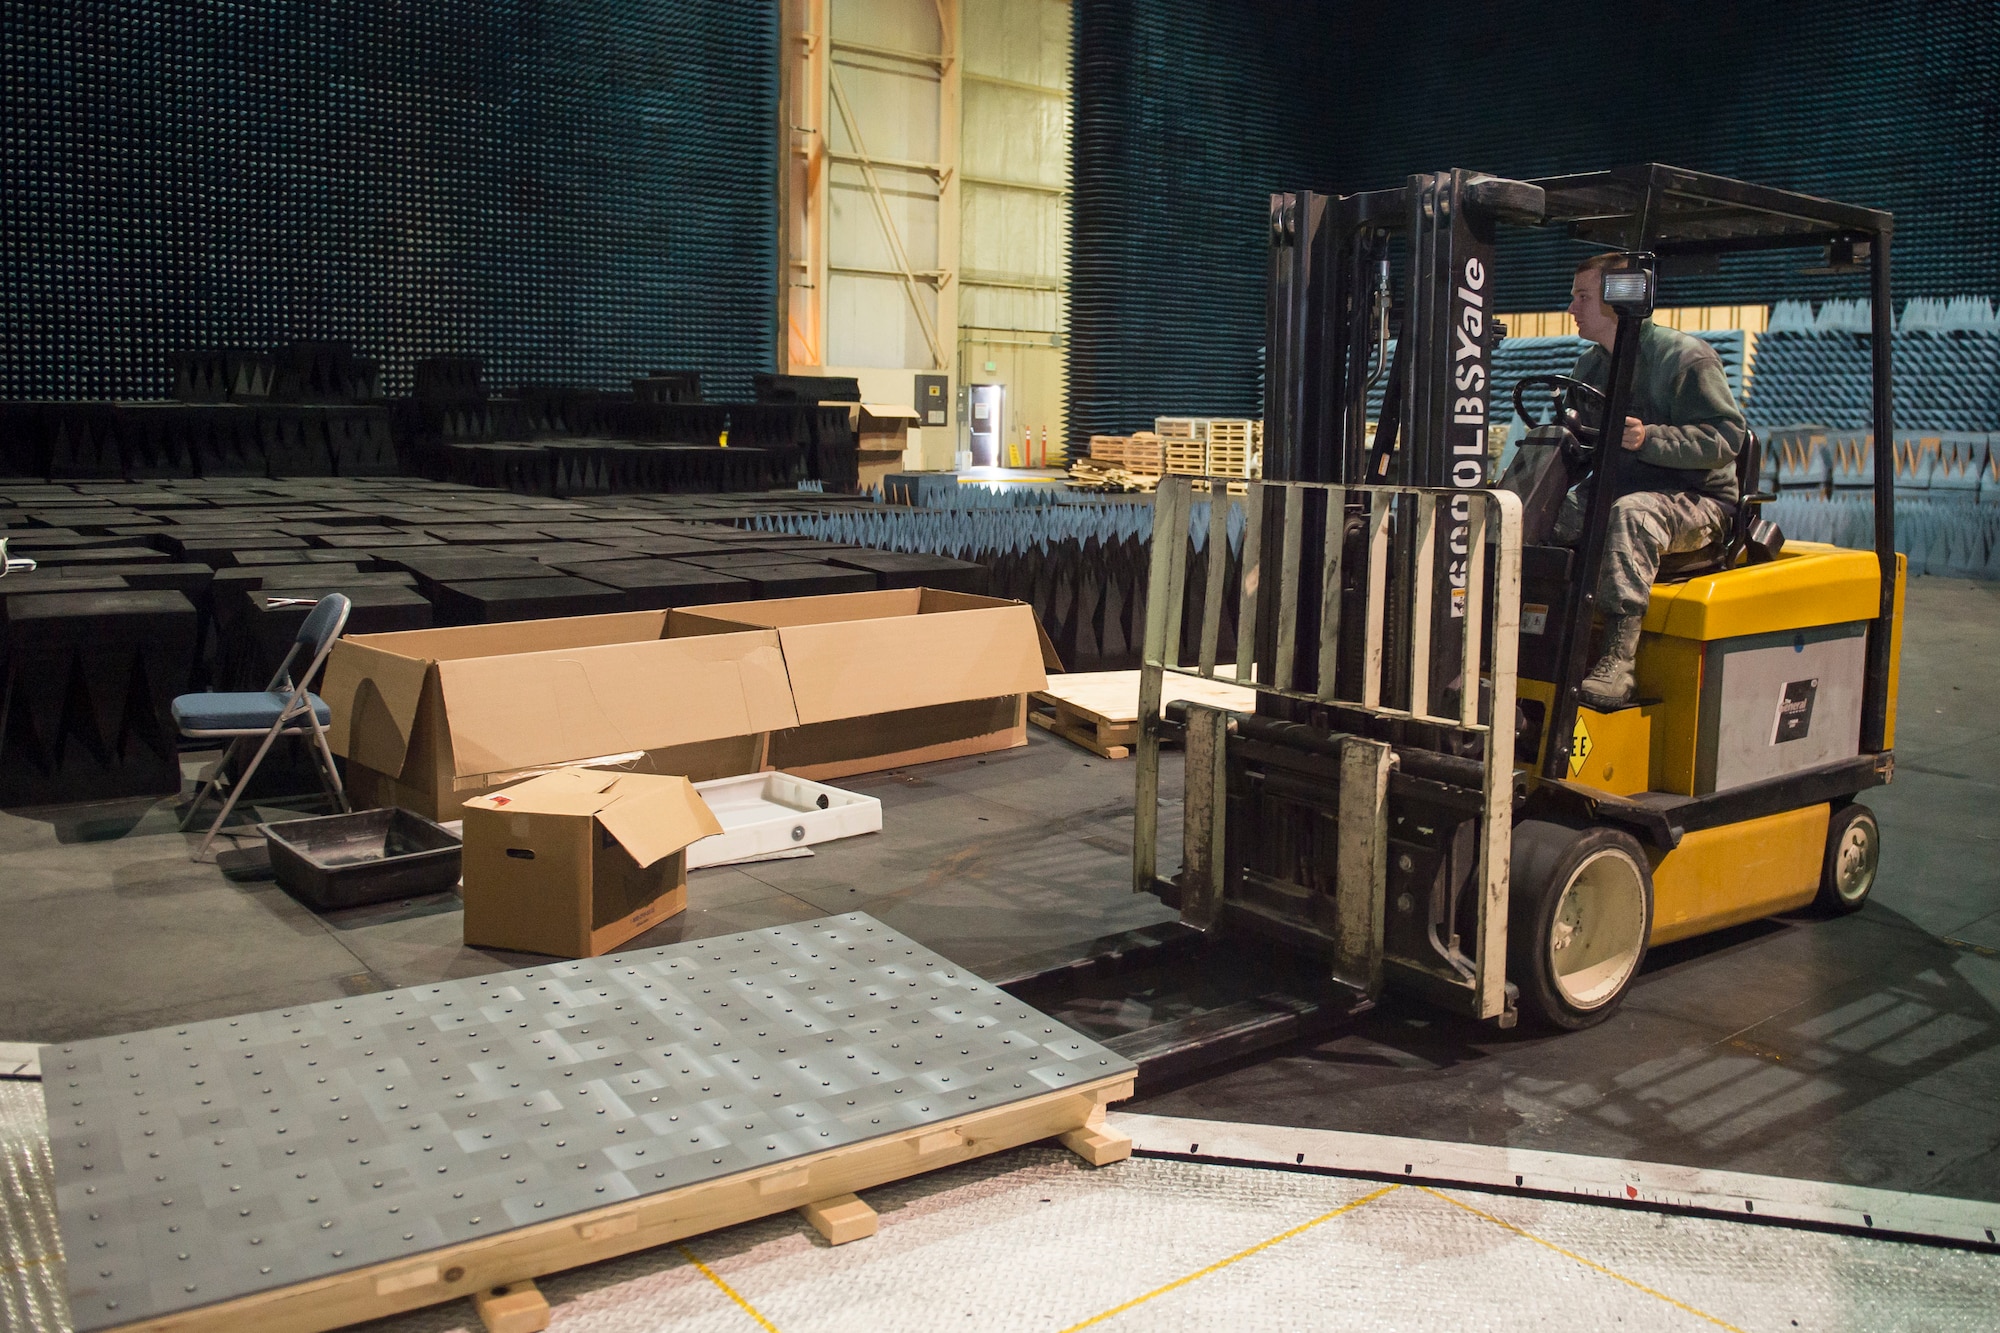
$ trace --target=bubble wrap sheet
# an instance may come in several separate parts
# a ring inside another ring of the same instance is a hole
[[[62,1257],[56,1225],[53,1174],[39,1084],[29,1081],[0,1080],[0,1329],[42,1332],[68,1328],[67,1307],[63,1292]]]

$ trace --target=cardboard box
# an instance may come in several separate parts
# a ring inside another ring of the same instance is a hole
[[[862,402],[855,410],[854,425],[857,444],[860,489],[865,492],[880,484],[885,476],[903,469],[920,421],[919,413],[912,407],[896,403]]]
[[[686,908],[686,846],[723,829],[687,778],[567,767],[465,802],[463,861],[464,938],[466,945],[572,957],[603,955]]]
[[[335,644],[320,692],[332,709],[331,746],[346,761],[349,792],[358,807],[399,806],[435,820],[455,819],[468,799],[551,769],[589,763],[698,780],[758,771],[766,762],[768,734],[798,722],[777,632],[757,628],[699,638],[667,638],[665,610],[348,637]]]
[[[1046,687],[1046,671],[1062,669],[1031,608],[1022,602],[924,588],[714,605],[671,611],[668,632],[671,636],[725,636],[756,629],[776,632],[783,653],[798,725],[772,733],[767,766],[817,781],[1026,744],[1026,695]]]

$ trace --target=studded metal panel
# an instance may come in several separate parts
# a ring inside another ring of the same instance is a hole
[[[1134,1066],[866,916],[852,914],[770,930],[43,1049],[44,1081],[74,1324],[80,1332],[215,1303],[858,1142],[1132,1070]]]

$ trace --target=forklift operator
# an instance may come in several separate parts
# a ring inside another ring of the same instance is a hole
[[[1629,704],[1636,692],[1634,661],[1651,588],[1665,554],[1697,551],[1720,539],[1738,500],[1734,462],[1746,438],[1746,421],[1730,390],[1720,357],[1706,342],[1648,320],[1642,324],[1630,405],[1619,443],[1638,458],[1623,460],[1618,470],[1621,491],[1610,512],[1596,605],[1606,621],[1603,653],[1580,687],[1582,702],[1604,711]],[[1605,390],[1618,326],[1617,315],[1601,301],[1603,272],[1621,263],[1622,255],[1606,254],[1587,259],[1576,269],[1568,311],[1582,337],[1594,343],[1575,364],[1574,377]],[[1558,544],[1575,545],[1583,530],[1588,480],[1567,496],[1553,534]]]

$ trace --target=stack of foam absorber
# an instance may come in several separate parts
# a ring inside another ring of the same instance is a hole
[[[949,510],[1027,509],[1063,505],[1105,503],[1104,495],[1074,492],[1045,485],[962,483],[951,473],[907,473],[894,475],[887,486],[875,485],[869,492],[877,503],[908,504],[924,509]]]
[[[1833,428],[1870,428],[1872,360],[1869,314],[1864,301],[1830,300],[1815,312],[1807,302],[1777,302],[1765,333],[1758,339],[1754,382],[1748,408],[1753,424],[1772,426],[1810,422]],[[1896,328],[1893,373],[1897,428],[1981,433],[2000,429],[2000,320],[1985,297],[1958,297],[1949,299],[1914,298],[1906,304]]]
[[[1491,380],[1496,411],[1512,415],[1512,397],[1516,383],[1529,377],[1545,375],[1570,375],[1590,343],[1579,337],[1559,336],[1551,337],[1508,337],[1494,350],[1491,360]],[[1744,383],[1745,342],[1742,330],[1709,330],[1690,334],[1714,347],[1721,358],[1733,393],[1741,397]],[[1369,394],[1368,419],[1379,420],[1387,379],[1386,373],[1378,377]],[[1389,344],[1393,356],[1394,340]]]
[[[1125,669],[1137,666],[1142,644],[1154,511],[1150,501],[1080,501],[1041,495],[1042,504],[990,507],[990,501],[936,508],[900,507],[830,513],[769,512],[751,518],[748,527],[879,549],[938,555],[980,563],[990,571],[992,594],[1030,603],[1069,670]],[[1189,560],[1183,607],[1184,656],[1197,650],[1193,640],[1206,591],[1209,500],[1196,499],[1184,534]],[[1222,651],[1233,654],[1245,514],[1240,499],[1232,498],[1227,523],[1229,554],[1225,575]],[[940,501],[956,501],[964,497],[940,494]]]
[[[1896,545],[1908,558],[1911,573],[1978,578],[2000,578],[2000,411],[2000,320],[1985,297],[1914,298],[1902,309],[1893,346]],[[1874,442],[1871,427],[1871,339],[1865,302],[1827,301],[1816,311],[1805,302],[1778,302],[1765,335],[1759,339],[1749,413],[1768,446],[1764,491],[1778,490],[1781,498],[1765,511],[1793,538],[1865,549],[1872,546]]]

